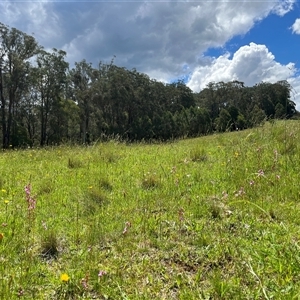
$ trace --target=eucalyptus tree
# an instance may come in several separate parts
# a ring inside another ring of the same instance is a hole
[[[18,114],[22,98],[28,89],[28,81],[30,70],[30,60],[36,55],[39,50],[38,44],[34,38],[14,28],[10,28],[0,22],[0,88],[1,116],[2,142],[3,148],[7,148],[11,144],[12,136],[11,137],[13,123],[18,124]]]
[[[35,86],[35,101],[39,112],[40,132],[40,145],[42,146],[49,143],[52,136],[60,129],[59,115],[58,110],[59,110],[65,88],[67,77],[66,72],[68,68],[68,64],[65,60],[66,52],[54,48],[51,53],[42,49],[38,54],[36,60],[36,65],[33,71]]]
[[[87,63],[85,59],[80,62],[75,62],[75,68],[71,69],[70,72],[71,87],[73,91],[73,99],[79,107],[80,113],[80,135],[82,143],[86,143],[89,138],[89,134],[91,117],[93,110],[93,105],[92,101],[93,93],[93,83],[97,77],[99,78],[100,74],[93,68],[91,63]]]

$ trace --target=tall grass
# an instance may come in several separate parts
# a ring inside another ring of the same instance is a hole
[[[60,147],[44,149],[3,151],[0,157],[0,299],[251,299],[296,299],[300,297],[299,206],[298,176],[300,167],[298,134],[300,123],[296,121],[281,121],[254,129],[179,141],[166,144],[134,144],[128,145],[115,141],[97,144],[89,147]],[[30,184],[30,197],[35,200],[34,208],[28,206],[28,192],[23,189]]]

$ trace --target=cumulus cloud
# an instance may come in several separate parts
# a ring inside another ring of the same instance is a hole
[[[300,34],[300,18],[298,18],[298,20],[297,18],[291,28],[293,33],[298,34]]]
[[[299,107],[300,105],[300,78],[295,76],[297,71],[293,63],[289,63],[285,65],[276,62],[274,55],[271,53],[265,45],[259,45],[251,42],[250,44],[239,48],[233,55],[232,59],[229,53],[216,58],[206,65],[197,67],[191,75],[187,84],[193,91],[198,91],[206,87],[207,84],[211,82],[218,82],[222,81],[226,82],[234,80],[238,80],[243,82],[248,86],[252,86],[262,81],[274,83],[281,80],[288,80],[292,85],[294,89],[293,97]]]
[[[61,0],[26,1],[0,0],[1,22],[17,28],[29,34],[33,33],[39,43],[47,49],[54,47],[67,51],[67,58],[71,65],[75,62],[84,59],[96,65],[99,61],[109,62],[115,54],[115,64],[129,68],[135,68],[139,71],[147,73],[150,77],[166,82],[172,79],[191,73],[189,85],[195,89],[202,87],[210,81],[240,79],[250,85],[262,80],[274,81],[278,78],[288,78],[290,73],[295,72],[292,64],[286,66],[279,64],[265,46],[253,44],[240,48],[232,57],[227,53],[217,58],[206,57],[202,54],[208,49],[214,47],[222,47],[234,36],[246,34],[257,23],[271,14],[282,16],[291,10],[296,0],[260,1],[176,1],[172,0],[156,1],[92,1],[88,2],[76,0],[72,2]],[[298,33],[299,28],[296,22],[293,26],[293,32]]]
[[[156,78],[163,78],[167,80],[181,75],[183,65],[188,64],[191,69],[196,66],[202,53],[210,47],[221,47],[233,36],[247,33],[257,21],[261,20],[271,13],[282,15],[291,10],[295,0],[265,1],[155,1],[112,1],[73,2],[63,1],[22,1],[5,0],[0,3],[2,21],[30,34],[34,32],[39,43],[47,48],[55,47],[66,50],[71,64],[84,58],[90,62],[109,61],[115,54],[117,64],[130,68],[136,67],[140,72],[145,72]]]

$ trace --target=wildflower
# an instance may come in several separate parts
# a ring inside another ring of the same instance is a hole
[[[17,296],[20,297],[24,295],[24,290],[20,287],[18,291]]]
[[[7,205],[9,202],[9,200],[4,200],[4,203]]]
[[[260,169],[257,174],[259,178],[259,176],[264,176],[264,171],[261,169]]]
[[[4,189],[1,190],[2,193],[6,193],[7,191]]]
[[[251,179],[249,183],[251,187],[252,186],[254,185],[254,181],[252,180]]]
[[[2,241],[4,237],[4,234],[2,233],[0,233],[0,241]]]
[[[102,277],[107,274],[106,271],[102,270],[100,270],[98,274],[99,279],[101,277]]]
[[[81,284],[86,291],[88,288],[88,284],[89,276],[88,274],[83,278],[81,280]]]
[[[243,196],[245,194],[244,187],[241,187],[239,191],[235,194],[236,197],[241,196]]]
[[[36,205],[36,201],[31,195],[31,185],[29,184],[24,187],[24,188],[26,195],[26,200],[28,204],[28,210],[31,211],[35,209]]]
[[[276,177],[277,181],[278,180],[280,179],[280,175],[277,174]]]
[[[239,155],[239,153],[237,152],[235,152],[234,156],[237,158]]]
[[[93,187],[94,186],[89,186],[88,189],[92,189]]]
[[[68,282],[70,278],[68,275],[69,274],[64,273],[62,275],[61,273],[60,280],[63,282]]]

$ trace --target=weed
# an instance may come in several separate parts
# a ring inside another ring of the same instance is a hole
[[[47,231],[43,236],[41,242],[41,256],[46,259],[48,260],[57,258],[59,252],[58,251],[58,239],[56,233],[52,231]]]
[[[190,157],[191,161],[196,162],[204,162],[208,160],[208,156],[204,148],[198,147],[198,146],[194,148],[190,151]]]
[[[161,185],[158,177],[155,173],[151,173],[149,172],[145,174],[144,175],[141,184],[141,185],[143,189],[151,189],[159,187]]]
[[[7,299],[243,299],[299,299],[300,223],[299,219],[300,199],[298,177],[300,166],[299,142],[296,134],[300,128],[300,122],[279,121],[250,130],[220,134],[193,139],[181,140],[175,143],[137,144],[126,144],[118,141],[101,143],[88,147],[74,147],[66,146],[35,150],[4,151],[0,157],[0,228],[0,299]]]
[[[68,161],[68,167],[71,169],[77,168],[81,168],[83,166],[83,162],[77,159],[71,158],[69,158]]]

